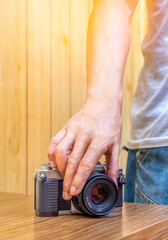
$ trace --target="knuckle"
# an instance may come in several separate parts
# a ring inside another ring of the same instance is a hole
[[[81,126],[79,130],[80,130],[80,133],[85,137],[86,135],[87,137],[90,131],[89,127],[84,125],[85,126]]]
[[[100,156],[100,154],[103,154],[106,150],[107,148],[105,144],[100,143],[99,145],[98,145],[93,144],[95,145],[91,144],[89,147],[89,153],[91,157],[93,154],[94,158],[96,158]]]
[[[85,159],[87,158],[83,159],[82,159],[80,163],[81,166],[87,169],[88,169],[88,170],[93,168],[93,164],[91,160],[89,159]]]
[[[89,148],[90,152],[93,152],[97,154],[97,152],[99,148],[98,144],[97,146],[93,144],[90,144]]]
[[[68,161],[68,167],[73,168],[79,167],[78,166],[78,162],[76,157],[72,156]]]
[[[99,155],[100,152],[103,153],[107,151],[109,147],[109,142],[106,140],[102,138],[99,138],[99,144],[97,140],[97,144],[91,144],[90,147],[90,151],[96,153],[94,154]]]
[[[55,149],[55,153],[57,156],[61,156],[65,154],[65,150],[61,147],[57,146]]]
[[[74,132],[69,131],[67,134],[67,138],[70,140],[74,140],[75,136],[74,137]]]

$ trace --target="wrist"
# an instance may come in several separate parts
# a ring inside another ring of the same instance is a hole
[[[121,110],[122,106],[122,102],[123,92],[121,88],[119,92],[111,91],[109,94],[106,90],[106,92],[102,92],[100,93],[97,91],[88,92],[86,100],[86,105],[92,105],[93,107],[97,107],[102,110],[105,109],[103,110],[108,109],[106,108],[113,110],[111,111],[117,110]]]
[[[84,107],[84,111],[87,113],[93,114],[97,117],[95,118],[105,119],[109,119],[110,123],[112,121],[116,126],[116,123],[118,127],[122,125],[122,110],[121,112],[122,106],[122,98],[118,96],[118,101],[117,99],[104,97],[97,99],[99,98],[91,97],[87,98],[87,99],[86,103]]]

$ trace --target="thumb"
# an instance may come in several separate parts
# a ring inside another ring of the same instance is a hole
[[[56,167],[55,151],[56,146],[60,143],[65,136],[66,134],[66,129],[64,128],[60,130],[56,135],[56,136],[53,137],[50,142],[48,152],[48,158],[52,167]]]

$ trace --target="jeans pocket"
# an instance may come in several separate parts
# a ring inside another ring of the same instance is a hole
[[[158,203],[150,199],[140,188],[136,183],[135,185],[135,197],[134,202],[139,203],[155,204],[159,204]]]
[[[151,150],[151,148],[143,148],[145,149],[141,149],[137,150],[136,154],[137,166],[137,170],[138,168],[141,162],[142,163],[143,162]]]

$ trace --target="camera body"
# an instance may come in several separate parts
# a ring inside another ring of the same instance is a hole
[[[118,179],[117,177],[118,187],[112,179],[105,175],[105,167],[99,163],[95,167],[93,171],[87,181],[82,191],[78,196],[74,196],[71,200],[64,200],[62,196],[63,186],[63,177],[59,172],[57,168],[51,168],[50,164],[42,164],[42,169],[35,169],[34,188],[34,204],[35,214],[42,217],[57,216],[64,213],[79,214],[83,214],[93,216],[95,217],[102,216],[108,213],[115,207],[122,207],[122,191],[123,185],[125,181],[122,169],[119,169]]]

